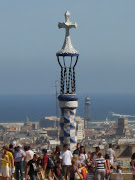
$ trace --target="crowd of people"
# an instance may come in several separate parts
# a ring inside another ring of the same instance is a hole
[[[69,179],[72,180],[76,179],[87,180],[109,180],[111,172],[115,169],[117,173],[116,180],[121,180],[123,179],[120,165],[114,166],[114,160],[116,157],[111,144],[109,146],[104,157],[103,157],[99,147],[96,147],[95,152],[91,152],[85,153],[85,147],[78,143],[75,151],[71,152],[69,149],[67,144],[63,144],[63,148],[62,152],[60,146],[56,146],[56,148],[49,156],[46,149],[42,149],[42,156],[40,156],[31,150],[30,146],[24,146],[24,149],[20,144],[15,147],[11,144],[8,146],[3,146],[1,151],[0,168],[0,179],[9,180],[14,178],[17,180],[29,179],[34,180],[42,180],[46,179],[65,180]],[[131,165],[132,163],[133,172],[135,172],[134,162],[135,160],[135,153],[132,158]],[[134,179],[134,173],[133,176]]]
[[[3,146],[1,152],[1,159],[0,178],[6,180],[15,178],[16,180],[23,179],[23,175],[25,172],[25,179],[37,180],[38,179],[52,179],[52,177],[57,180],[67,179],[68,178],[72,180],[75,179],[110,179],[111,167],[116,169],[113,164],[113,158],[116,158],[114,152],[111,147],[107,150],[107,154],[105,156],[105,160],[101,155],[99,147],[97,147],[95,152],[90,153],[86,154],[84,146],[80,146],[78,142],[77,149],[73,152],[69,151],[67,143],[63,146],[63,150],[62,152],[60,146],[56,146],[55,151],[49,156],[47,153],[47,149],[43,149],[42,152],[43,156],[41,158],[30,149],[30,146],[24,146],[24,151],[20,145],[13,148],[13,146],[11,143],[8,148],[8,146]],[[118,179],[122,178],[120,167],[117,167],[118,173]]]

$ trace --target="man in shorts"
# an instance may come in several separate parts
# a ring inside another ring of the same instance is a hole
[[[8,155],[9,161],[9,174],[11,180],[12,178],[12,173],[14,173],[14,161],[13,154],[9,151],[7,150],[9,149],[8,146],[3,146],[4,151],[5,150],[7,157]]]
[[[60,155],[59,159],[60,158],[62,162],[62,173],[65,178],[65,180],[67,180],[67,174],[68,170],[71,165],[71,161],[73,156],[70,150],[68,150],[68,145],[66,144],[63,145],[63,150],[60,154]]]
[[[109,149],[106,150],[106,153],[109,154],[110,158],[110,162],[113,164],[114,163],[114,159],[117,159],[115,155],[115,153],[113,149],[112,148],[112,144],[109,144]]]

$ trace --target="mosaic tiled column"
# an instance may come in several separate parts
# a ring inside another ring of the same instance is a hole
[[[58,62],[58,63],[61,69],[61,77],[60,94],[62,94],[58,97],[59,101],[59,106],[61,110],[60,127],[61,125],[60,132],[60,142],[62,147],[64,143],[65,144],[68,144],[70,149],[70,150],[74,150],[76,147],[77,140],[76,121],[75,117],[76,111],[77,106],[78,108],[78,99],[76,95],[76,88],[75,69],[76,65],[77,65],[79,54],[77,50],[75,50],[71,42],[70,33],[70,29],[75,28],[77,28],[77,23],[72,23],[70,20],[70,12],[66,10],[65,17],[65,22],[59,23],[58,24],[58,28],[64,28],[65,30],[65,39],[62,47],[56,54]]]
[[[78,107],[78,99],[76,95],[65,94],[58,96],[59,102],[59,106],[61,110],[60,127],[61,125],[60,136],[60,142],[62,147],[64,143],[65,144],[68,144],[70,149],[70,150],[74,150],[76,147],[77,139],[76,122],[75,116],[76,112],[76,108]]]

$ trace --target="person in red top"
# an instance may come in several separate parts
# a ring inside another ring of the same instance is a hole
[[[44,174],[47,179],[51,180],[51,169],[47,168],[47,164],[48,164],[49,157],[47,153],[47,149],[43,149],[42,151],[43,157],[43,166]]]
[[[86,168],[83,164],[81,164],[81,168],[79,169],[81,169],[81,173],[83,177],[83,180],[86,180],[86,176],[88,172]]]

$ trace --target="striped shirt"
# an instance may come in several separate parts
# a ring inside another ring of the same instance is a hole
[[[97,163],[97,168],[98,170],[105,169],[104,167],[105,161],[105,159],[103,158],[98,158],[94,161]]]
[[[86,178],[86,180],[93,180],[94,176],[93,173],[87,173]]]

